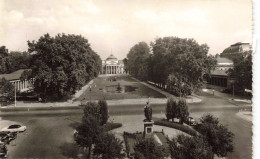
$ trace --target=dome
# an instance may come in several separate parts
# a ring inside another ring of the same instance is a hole
[[[115,61],[119,60],[112,54],[105,60],[114,60],[112,61],[117,60]]]

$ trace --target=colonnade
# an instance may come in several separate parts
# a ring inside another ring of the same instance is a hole
[[[212,76],[212,77],[207,79],[207,81],[210,83],[208,84],[215,85],[223,87],[227,87],[227,77],[220,77]]]
[[[111,66],[107,65],[105,67],[105,74],[123,74],[123,70],[120,66],[116,65]]]
[[[29,87],[32,86],[32,80],[27,81],[29,80],[22,80],[24,81],[18,80],[14,80],[16,81],[9,81],[14,85],[15,85],[16,90],[19,91],[20,91]]]

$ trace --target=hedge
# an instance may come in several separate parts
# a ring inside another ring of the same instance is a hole
[[[187,126],[180,124],[171,122],[164,120],[157,120],[159,121],[155,121],[154,124],[157,125],[164,126],[176,129],[186,133],[192,136],[198,135],[196,134],[199,133],[195,130]]]
[[[121,123],[106,123],[106,124],[102,126],[105,131],[109,131],[123,126],[122,125]]]

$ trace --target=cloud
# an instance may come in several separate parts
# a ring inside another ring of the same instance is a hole
[[[13,10],[11,11],[6,13],[5,17],[4,18],[7,23],[7,24],[14,25],[22,21],[24,17],[23,13],[19,11],[15,10]]]

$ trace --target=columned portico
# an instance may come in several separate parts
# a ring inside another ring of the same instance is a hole
[[[123,74],[124,72],[124,64],[122,60],[117,60],[117,58],[111,54],[105,61],[102,61],[102,69],[101,74]]]

